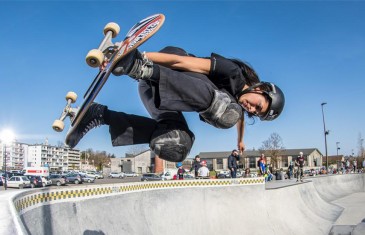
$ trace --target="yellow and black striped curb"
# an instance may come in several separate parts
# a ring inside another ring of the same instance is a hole
[[[21,215],[29,209],[36,208],[36,207],[52,203],[72,201],[94,197],[106,196],[116,194],[160,189],[194,187],[212,187],[233,186],[256,185],[264,185],[265,181],[261,176],[260,178],[249,178],[217,180],[188,180],[164,181],[141,183],[125,183],[109,185],[103,185],[93,186],[89,188],[82,188],[61,190],[57,189],[45,192],[38,192],[31,194],[21,194],[14,199],[13,201],[16,211]]]

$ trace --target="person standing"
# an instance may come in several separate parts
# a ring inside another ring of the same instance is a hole
[[[260,157],[258,165],[259,165],[259,167],[260,175],[264,176],[266,171],[265,167],[266,168],[265,154],[264,156],[263,152]]]
[[[296,166],[298,167],[297,174],[297,183],[299,180],[300,179],[302,183],[303,181],[303,169],[305,162],[304,155],[303,157],[303,152],[298,153],[300,154],[297,158],[295,162]]]
[[[356,173],[357,167],[357,161],[355,158],[353,161],[353,169],[354,173]]]
[[[238,151],[235,149],[234,149],[231,154],[228,158],[228,168],[231,172],[231,178],[236,178],[238,165],[237,162],[238,160],[239,162],[240,157]]]
[[[201,160],[201,166],[198,171],[198,177],[206,178],[208,177],[209,179],[209,169],[207,167],[207,163],[204,159],[202,162]]]
[[[288,169],[288,177],[290,180],[293,173],[293,162],[291,161],[289,166]]]
[[[195,176],[196,179],[198,176],[198,171],[201,166],[200,156],[198,155],[196,155],[194,161],[192,165],[192,170],[194,170]]]
[[[182,166],[182,164],[183,163],[179,162],[175,165],[178,167],[177,174],[177,179],[182,180],[184,179],[184,175],[185,171]]]

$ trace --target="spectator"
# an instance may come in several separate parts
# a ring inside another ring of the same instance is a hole
[[[305,161],[304,159],[303,152],[298,153],[300,154],[297,158],[295,162],[296,166],[298,167],[297,174],[297,183],[299,180],[300,179],[302,183],[303,181],[303,169]]]
[[[346,171],[349,170],[350,166],[350,162],[347,158],[345,163],[346,165]]]
[[[245,171],[245,177],[251,177],[250,172],[250,168],[246,168]]]
[[[294,165],[293,167],[293,162],[291,161],[288,168],[288,178],[291,179],[291,176],[293,175],[293,171]]]
[[[184,179],[184,175],[185,171],[182,166],[182,164],[183,163],[179,162],[175,165],[178,167],[177,174],[177,179],[182,180]]]
[[[357,167],[357,161],[355,158],[353,161],[353,167],[354,173],[356,173]]]
[[[201,166],[198,171],[198,176],[201,177],[209,177],[209,169],[207,168],[207,164],[205,160],[204,160],[202,161],[201,162]]]
[[[237,170],[238,166],[237,161],[239,161],[240,157],[238,152],[235,148],[235,150],[233,150],[231,154],[228,158],[228,168],[231,172],[231,178],[236,178]]]
[[[194,169],[195,177],[198,177],[198,171],[201,166],[200,156],[198,154],[197,156],[196,154],[195,159],[192,165],[192,169],[193,171]]]
[[[259,160],[259,169],[260,175],[264,176],[266,169],[265,171],[266,166],[265,155],[262,153]]]
[[[273,175],[269,169],[268,168],[265,174],[265,182],[268,182],[272,180],[273,179]]]

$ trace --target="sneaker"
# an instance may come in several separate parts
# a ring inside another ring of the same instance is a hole
[[[140,53],[136,48],[135,50],[131,51],[128,55],[120,60],[116,65],[112,72],[115,76],[127,75],[137,80],[141,79],[144,80],[148,79],[152,76],[153,70],[153,62],[148,59],[144,53]]]
[[[88,131],[94,128],[102,125],[105,123],[103,118],[104,112],[107,107],[96,103],[92,103],[82,119],[76,128],[73,129],[72,132],[68,133],[66,141],[66,143],[70,148],[74,148]]]
[[[141,58],[143,58],[142,57],[139,51],[137,49],[132,51],[118,62],[115,66],[112,72],[115,76],[127,75],[132,68],[136,59]]]

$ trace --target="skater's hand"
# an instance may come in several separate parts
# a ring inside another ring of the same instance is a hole
[[[109,61],[107,59],[103,61],[103,62],[99,67],[100,70],[104,70],[106,67]]]
[[[238,147],[237,145],[239,152],[239,154],[242,155],[242,154],[245,149],[245,143],[244,145],[243,141],[241,141],[238,143]]]

